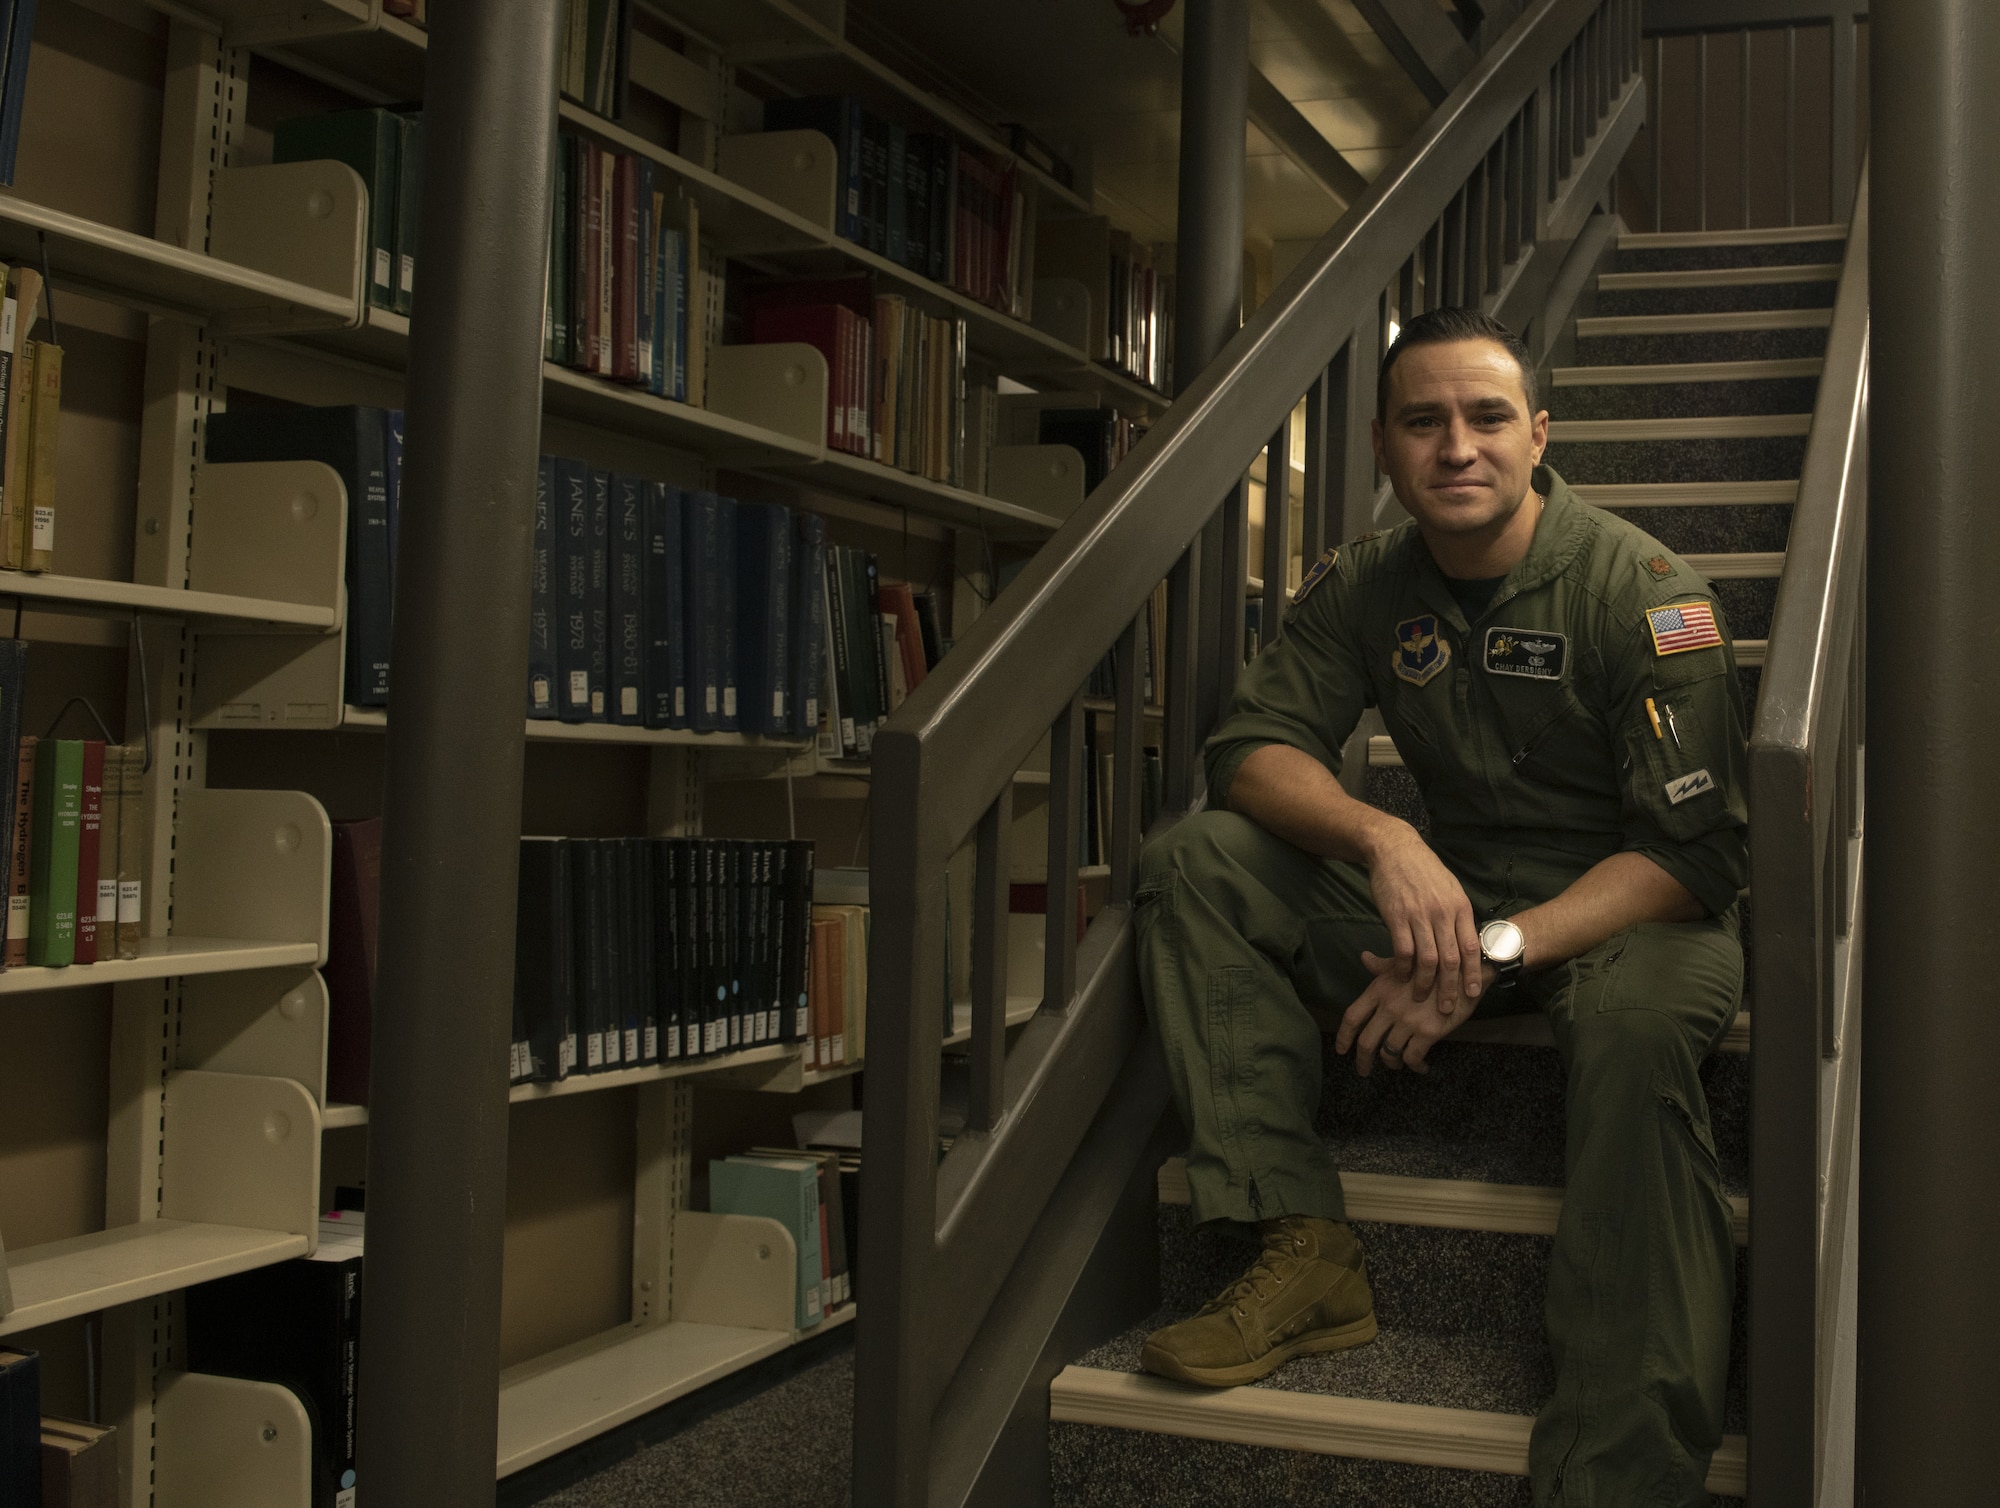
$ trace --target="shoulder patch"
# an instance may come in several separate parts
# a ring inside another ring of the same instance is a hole
[[[1655,608],[1648,611],[1647,621],[1658,657],[1720,646],[1724,643],[1711,606],[1707,601],[1697,600]]]
[[[1662,555],[1656,554],[1644,563],[1644,568],[1656,579],[1664,579],[1673,574],[1674,566]]]
[[[1336,561],[1339,553],[1338,548],[1330,548],[1324,552],[1306,573],[1293,596],[1293,606],[1297,607],[1305,601],[1308,595],[1329,573]]]
[[[1372,531],[1359,537],[1350,543],[1358,544],[1368,542],[1381,537],[1381,531]]]

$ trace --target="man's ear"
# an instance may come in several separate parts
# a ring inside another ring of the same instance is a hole
[[[1531,430],[1534,464],[1540,464],[1547,448],[1550,417],[1548,410],[1544,409],[1537,412],[1531,422]]]

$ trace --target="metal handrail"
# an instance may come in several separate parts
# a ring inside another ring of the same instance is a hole
[[[1195,734],[1214,704],[1196,705],[1196,689],[1227,695],[1233,634],[1196,639],[1193,543],[1227,497],[1224,537],[1241,541],[1239,481],[1307,394],[1307,549],[1313,554],[1355,471],[1313,491],[1332,449],[1328,394],[1340,387],[1350,451],[1354,416],[1370,412],[1382,310],[1449,301],[1535,309],[1559,269],[1548,265],[1586,223],[1643,114],[1639,0],[1536,0],[1441,105],[1434,117],[968,632],[874,740],[870,1076],[863,1165],[863,1264],[870,1274],[858,1341],[855,1499],[892,1507],[963,1500],[993,1441],[998,1374],[1032,1363],[1040,1342],[1007,1326],[1025,1305],[1047,1303],[1052,1283],[1024,1297],[1023,1260],[1038,1223],[1071,1206],[1082,1168],[1116,1193],[1106,1140],[1123,1135],[1128,1171],[1164,1102],[1164,1077],[1146,1043],[1127,909],[1136,867],[1140,735],[1135,621],[1163,577],[1173,581],[1165,659],[1168,794],[1191,795]],[[1050,736],[1048,942],[1043,1006],[1009,1049],[1004,1028],[1012,777],[1045,734]],[[1074,928],[1077,822],[1084,771],[1080,687],[1113,647],[1118,651],[1110,905],[1079,943]],[[971,837],[976,851],[970,1110],[966,1129],[941,1161],[937,1152],[947,863]],[[1243,582],[1223,560],[1222,614],[1240,619]]]
[[[1770,634],[1750,748],[1752,831],[1755,1053],[1752,1068],[1752,1242],[1750,1250],[1751,1494],[1754,1500],[1811,1502],[1818,1467],[1834,1350],[1830,1334],[1846,1207],[1846,1181],[1858,1102],[1860,845],[1865,624],[1862,612],[1868,494],[1868,180],[1863,164]]]

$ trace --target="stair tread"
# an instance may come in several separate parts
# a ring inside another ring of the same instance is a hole
[[[1549,442],[1593,443],[1633,441],[1775,438],[1808,435],[1812,417],[1810,413],[1786,414],[1741,414],[1710,416],[1597,419],[1552,419],[1549,425]]]
[[[1325,1453],[1524,1474],[1531,1421],[1554,1385],[1546,1348],[1468,1336],[1440,1336],[1383,1329],[1374,1342],[1347,1351],[1295,1359],[1261,1382],[1227,1390],[1191,1387],[1148,1376],[1137,1367],[1146,1334],[1186,1315],[1164,1309],[1067,1367],[1051,1383],[1051,1420]],[[1718,1453],[1708,1478],[1712,1492],[1742,1494],[1745,1440],[1732,1432]],[[1730,1417],[1724,1428],[1740,1432],[1743,1421]]]
[[[1672,362],[1558,367],[1552,371],[1552,385],[1556,388],[1696,383],[1725,383],[1794,378],[1818,378],[1824,367],[1823,356],[1704,362]]]
[[[1572,484],[1572,491],[1584,502],[1609,509],[1678,506],[1743,506],[1796,504],[1799,483],[1795,480],[1768,480],[1760,481],[1711,481],[1697,482]]]
[[[1732,246],[1810,244],[1825,242],[1846,242],[1850,228],[1844,223],[1754,228],[1749,229],[1661,232],[1624,232],[1618,236],[1618,249],[1625,250],[1719,248]]]
[[[1617,271],[1600,274],[1597,279],[1599,290],[1648,290],[1727,287],[1837,281],[1841,270],[1840,263],[1809,262],[1738,265],[1708,268]]]
[[[1619,335],[1652,335],[1821,328],[1831,324],[1832,307],[1699,312],[1693,313],[1612,315],[1578,318],[1575,330],[1579,339]]]

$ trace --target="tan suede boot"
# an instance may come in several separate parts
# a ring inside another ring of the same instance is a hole
[[[1375,1339],[1377,1332],[1365,1262],[1358,1242],[1346,1224],[1298,1214],[1261,1222],[1262,1253],[1243,1276],[1191,1318],[1153,1333],[1142,1351],[1142,1366],[1159,1376],[1211,1386],[1231,1386],[1261,1379],[1295,1356],[1352,1348]]]

